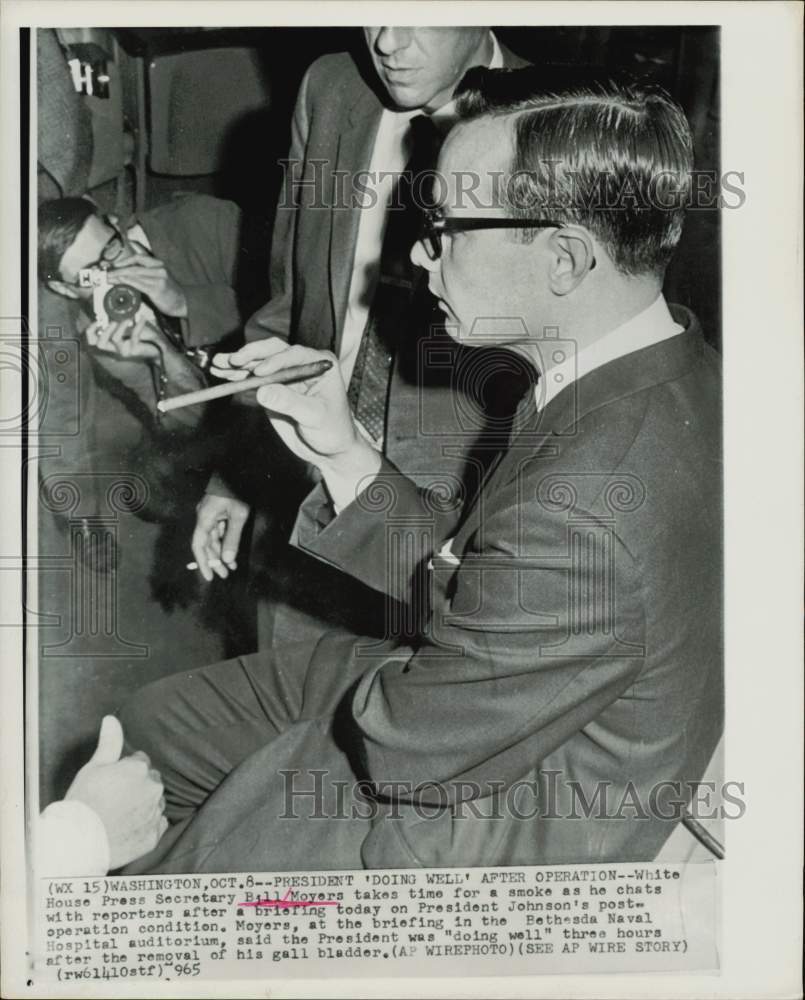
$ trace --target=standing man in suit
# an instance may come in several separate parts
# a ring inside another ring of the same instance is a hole
[[[488,28],[364,28],[366,49],[355,57],[346,53],[325,56],[313,64],[302,82],[293,119],[286,189],[278,207],[272,246],[271,299],[246,325],[247,342],[273,337],[336,353],[355,416],[384,453],[424,488],[445,496],[445,523],[456,522],[458,498],[478,476],[482,461],[470,454],[485,423],[475,399],[459,401],[450,386],[463,354],[448,338],[431,338],[429,297],[418,288],[407,254],[418,230],[421,213],[408,205],[399,174],[434,167],[439,138],[455,120],[454,91],[465,72],[472,66],[515,67],[525,63],[501,45]],[[204,578],[225,577],[235,568],[242,531],[253,505],[275,523],[272,531],[257,532],[252,569],[259,600],[259,647],[307,636],[314,642],[325,622],[364,627],[373,619],[381,631],[387,627],[385,600],[355,581],[348,597],[323,566],[312,580],[285,542],[299,503],[310,487],[310,467],[291,461],[275,439],[266,446],[265,421],[259,419],[253,432],[240,435],[249,448],[233,452],[222,475],[215,477],[198,509],[192,552]],[[417,184],[413,200],[430,197],[426,185]],[[475,368],[475,382],[466,386],[470,395],[484,381]],[[236,354],[218,363],[235,368],[242,355]],[[258,479],[243,472],[258,468]]]
[[[322,479],[300,510],[296,539],[303,551],[416,603],[424,582],[416,569],[430,556],[432,571],[424,589],[432,613],[414,643],[375,645],[347,632],[326,634],[311,657],[300,711],[283,700],[283,685],[298,650],[291,646],[167,679],[139,693],[123,716],[131,746],[147,750],[165,782],[171,848],[155,868],[167,871],[554,864],[652,860],[675,826],[718,741],[722,727],[720,371],[695,317],[664,302],[663,274],[680,236],[692,165],[691,133],[681,110],[663,95],[613,88],[533,98],[513,76],[507,86],[470,94],[439,158],[445,193],[413,251],[458,340],[474,349],[492,337],[531,362],[540,375],[536,390],[517,418],[516,431],[448,545],[437,552],[423,527],[434,520],[425,495],[355,428],[338,368],[304,385],[262,387],[257,395],[287,447],[319,469]],[[246,347],[254,372],[264,374],[327,354],[274,339]],[[474,169],[481,180],[475,205],[459,197],[458,180]]]

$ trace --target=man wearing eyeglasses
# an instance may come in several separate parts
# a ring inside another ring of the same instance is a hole
[[[473,866],[653,860],[675,827],[719,739],[722,727],[720,367],[691,312],[667,305],[662,295],[663,272],[679,240],[693,162],[690,130],[680,109],[665,96],[613,88],[533,98],[517,75],[487,93],[483,79],[463,103],[463,117],[441,152],[444,199],[412,251],[458,340],[474,347],[494,342],[533,364],[539,380],[508,448],[503,449],[449,544],[437,552],[425,527],[434,520],[426,496],[357,429],[337,367],[307,384],[263,386],[257,396],[288,448],[320,469],[322,480],[300,510],[295,539],[303,551],[389,592],[396,600],[428,609],[413,643],[380,645],[344,631],[325,635],[310,659],[301,707],[283,699],[285,677],[296,670],[294,645],[167,679],[140,692],[122,715],[130,743],[148,752],[163,775],[170,829],[155,871]],[[241,365],[261,374],[328,355],[276,339],[244,348]],[[462,199],[457,179],[474,169],[481,180],[477,200]],[[252,755],[232,760],[246,742]]]
[[[114,216],[103,216],[88,199],[64,198],[41,203],[38,216],[38,266],[40,279],[51,291],[80,303],[76,326],[92,349],[94,358],[112,377],[133,392],[155,418],[157,398],[193,390],[206,383],[201,371],[205,363],[204,345],[214,345],[239,329],[240,321],[234,284],[239,235],[239,212],[233,203],[195,195],[146,212],[141,221],[122,228]],[[95,316],[96,305],[114,288],[131,290],[126,315],[104,312]],[[197,426],[197,412],[168,421],[173,428]],[[102,282],[100,298],[95,294],[93,284],[84,278]]]

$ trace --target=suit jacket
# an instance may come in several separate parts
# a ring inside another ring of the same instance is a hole
[[[241,325],[236,288],[236,273],[240,243],[240,211],[234,202],[199,194],[177,198],[144,213],[140,221],[151,242],[153,253],[166,263],[171,274],[184,291],[187,302],[188,316],[182,323],[183,339],[188,346],[212,345],[239,331]]]
[[[451,557],[432,552],[434,513],[427,496],[388,462],[370,488],[335,518],[319,485],[300,509],[296,538],[306,552],[390,592],[397,600],[420,602],[424,562],[433,557],[427,588],[432,614],[415,644],[379,643],[344,631],[325,634],[310,660],[301,710],[291,710],[282,733],[235,768],[189,823],[176,828],[155,871],[281,870],[523,865],[654,860],[717,745],[723,725],[720,374],[717,360],[691,314],[671,308],[686,332],[602,366],[568,387],[530,420],[495,465],[453,539]],[[278,654],[262,653],[283,697],[299,649],[289,645]],[[373,801],[354,793],[357,779],[372,781],[380,793]]]
[[[452,541],[459,567],[434,558],[431,626],[413,648],[374,652],[351,700],[347,742],[355,769],[377,782],[444,783],[451,805],[424,823],[406,794],[403,821],[377,819],[361,847],[366,866],[569,863],[652,859],[674,827],[675,808],[690,797],[691,783],[700,780],[722,731],[722,623],[720,378],[717,361],[691,314],[675,310],[685,333],[602,366],[556,397],[501,457]],[[433,516],[411,484],[388,464],[377,483],[326,527],[321,495],[313,495],[300,516],[299,541],[307,551],[410,601]],[[348,659],[342,636],[322,641],[309,671],[311,685]],[[502,809],[503,820],[456,815],[462,795]],[[493,783],[508,789],[525,781],[516,808]],[[530,823],[515,819],[506,810],[527,812],[529,802],[539,813]],[[397,562],[390,572],[383,568],[391,553]],[[487,792],[469,791],[468,781]]]

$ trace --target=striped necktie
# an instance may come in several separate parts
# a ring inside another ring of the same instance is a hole
[[[411,119],[407,136],[411,152],[405,169],[395,184],[387,213],[378,280],[348,388],[348,398],[355,417],[377,445],[383,445],[389,384],[399,338],[405,336],[417,319],[420,304],[424,307],[422,296],[415,294],[421,277],[410,260],[410,251],[420,232],[423,212],[421,202],[431,194],[424,185],[423,172],[435,166],[441,137],[432,120],[423,114]],[[427,314],[423,312],[422,323]]]

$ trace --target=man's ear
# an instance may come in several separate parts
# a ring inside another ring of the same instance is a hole
[[[78,294],[75,288],[63,281],[50,279],[46,283],[48,288],[57,294],[70,298],[75,299],[79,298]]]
[[[583,228],[576,226],[565,226],[550,235],[550,243],[553,259],[549,277],[551,289],[556,295],[565,295],[573,291],[583,280],[589,271],[595,267],[595,260],[593,244],[589,235]]]

